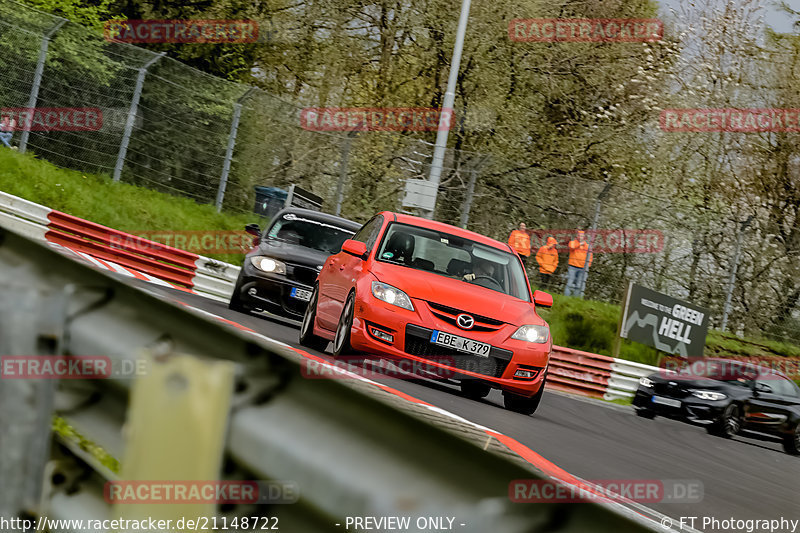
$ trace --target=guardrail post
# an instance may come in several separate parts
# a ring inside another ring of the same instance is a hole
[[[233,114],[224,163],[215,203],[217,212],[221,211],[227,184],[233,153],[235,147],[239,123],[241,115],[242,103],[256,88],[251,87],[233,104]]]
[[[7,365],[0,360],[0,471],[0,517],[13,517],[22,512],[35,513],[40,502],[45,467],[48,457],[56,379],[34,379],[24,373],[28,366],[21,368],[12,362]],[[46,296],[36,289],[7,284],[0,279],[0,355],[31,356],[59,354],[66,307],[64,293]]]
[[[68,21],[60,18],[45,34],[42,39],[38,58],[28,102],[27,109],[32,110],[36,107],[47,54],[49,43],[53,35]],[[22,131],[18,148],[19,153],[25,153],[30,131],[26,126]]]
[[[138,105],[141,95],[144,81],[148,68],[164,56],[167,52],[162,52],[151,59],[142,67],[139,69],[133,96],[131,102],[120,147],[117,158],[113,175],[113,181],[118,182],[121,178],[121,174],[129,143],[138,109]]]

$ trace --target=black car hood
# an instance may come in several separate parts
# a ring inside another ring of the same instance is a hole
[[[257,249],[253,251],[250,255],[262,255],[271,257],[282,261],[316,268],[323,265],[330,253],[320,251],[295,244],[274,240],[267,240],[261,242]]]
[[[660,372],[649,376],[652,381],[661,383],[676,382],[681,388],[688,389],[698,389],[713,390],[726,388],[732,385],[721,381],[705,377],[695,377],[679,376],[671,377]]]

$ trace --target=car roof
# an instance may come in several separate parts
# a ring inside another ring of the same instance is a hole
[[[354,221],[350,220],[331,214],[313,210],[295,207],[289,207],[281,210],[274,216],[273,220],[277,219],[286,214],[293,214],[314,220],[337,225],[345,229],[351,230],[354,232],[361,228],[362,224]]]
[[[402,223],[443,232],[480,243],[507,252],[512,252],[511,248],[506,244],[475,232],[444,223],[402,213],[397,213],[389,211],[385,211],[380,214]]]

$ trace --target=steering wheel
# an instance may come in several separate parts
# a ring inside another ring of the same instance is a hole
[[[503,288],[501,284],[495,279],[489,276],[480,275],[475,277],[470,283],[477,284],[486,288],[493,288],[491,287],[487,287],[484,285],[477,283],[479,279],[480,280],[486,280],[490,282],[495,285],[500,292],[503,292]]]

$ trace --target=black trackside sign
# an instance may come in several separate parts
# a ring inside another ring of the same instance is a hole
[[[623,313],[623,322],[621,330],[621,337],[650,346],[665,352],[686,357],[702,356],[708,328],[709,313],[706,309],[635,284],[630,283],[628,295]]]

